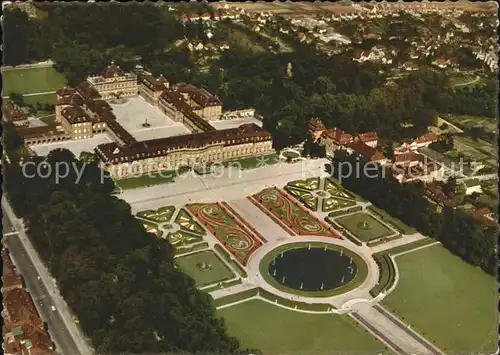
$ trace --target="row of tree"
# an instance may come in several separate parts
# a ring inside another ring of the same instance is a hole
[[[29,162],[37,164],[24,170],[17,163],[7,164],[4,174],[6,191],[16,213],[24,219],[28,234],[58,283],[61,293],[74,313],[78,316],[82,329],[90,338],[97,352],[103,354],[122,353],[248,354],[240,349],[238,340],[227,335],[223,319],[216,318],[213,302],[209,295],[197,289],[194,280],[175,267],[172,244],[145,231],[141,223],[133,216],[129,205],[111,194],[115,184],[109,179],[102,180],[102,171],[93,160],[86,157],[77,160],[69,150],[52,150],[47,157],[32,157]],[[69,169],[69,175],[58,181],[54,173],[57,165],[61,168],[63,162]],[[7,148],[15,147],[19,144],[10,139]],[[76,171],[84,171],[79,181]]]
[[[435,208],[424,196],[424,186],[423,182],[400,184],[387,169],[380,166],[375,169],[367,166],[368,162],[354,154],[349,155],[343,151],[338,151],[332,161],[331,170],[332,176],[338,179],[344,187],[371,201],[375,206],[385,210],[391,215],[414,227],[423,234],[431,236],[439,241],[452,252],[471,264],[480,267],[485,271],[493,275],[496,271],[497,261],[495,249],[497,233],[497,228],[489,228],[474,219],[467,213],[451,207],[444,207],[442,212],[438,212]],[[455,190],[453,180],[444,185],[445,192],[451,193]]]

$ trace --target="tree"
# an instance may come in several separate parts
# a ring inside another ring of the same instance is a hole
[[[25,106],[24,98],[22,94],[15,92],[11,92],[9,95],[9,101],[16,105],[21,107]]]
[[[457,189],[457,182],[456,177],[450,176],[447,181],[443,186],[443,191],[449,196],[450,196],[454,195]]]

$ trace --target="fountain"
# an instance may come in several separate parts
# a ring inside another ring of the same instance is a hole
[[[147,119],[146,117],[144,123],[142,123],[142,126],[145,127],[149,127],[152,125],[148,123]]]
[[[311,244],[308,245],[308,250],[312,249],[311,248]]]
[[[301,291],[303,288],[303,282],[301,282],[300,289]]]
[[[343,276],[341,281],[342,285],[345,281],[345,276]]]
[[[358,224],[358,227],[361,229],[367,230],[370,229],[370,226],[366,220],[364,220]]]
[[[321,290],[325,289],[324,288],[324,284],[322,281],[320,289]]]
[[[352,258],[350,258],[350,260],[349,264],[352,264]]]
[[[273,276],[276,276],[276,269],[274,269],[273,272]]]
[[[344,255],[343,254],[343,249],[341,249],[340,252],[340,256]]]
[[[283,276],[282,281],[283,285],[285,283],[286,277],[287,276]]]
[[[206,262],[201,262],[197,264],[198,269],[202,271],[210,271],[212,267],[212,265]]]

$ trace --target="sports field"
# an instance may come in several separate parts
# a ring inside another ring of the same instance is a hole
[[[435,245],[426,248],[396,257],[396,262],[400,275],[399,281],[394,291],[383,300],[383,305],[448,354],[493,353],[496,347],[498,316],[497,312],[498,302],[496,290],[498,286],[494,278],[488,275],[478,268],[471,266],[452,254],[440,245]]]
[[[394,232],[386,226],[378,221],[369,214],[367,213],[361,212],[335,219],[335,221],[354,235],[362,241],[365,242],[394,234]]]
[[[383,344],[348,317],[331,314],[312,314],[302,313],[286,310],[259,300],[251,300],[243,303],[218,310],[217,314],[225,318],[229,334],[236,336],[240,341],[243,348],[257,348],[267,355],[282,354],[290,355],[295,354],[320,354],[324,355],[343,354],[369,354],[388,353]]]
[[[55,91],[64,86],[66,82],[65,78],[52,67],[40,67],[38,68],[14,69],[2,70],[3,84],[2,96],[7,96],[13,92],[24,94]]]
[[[174,259],[176,263],[183,271],[194,279],[197,286],[202,286],[230,279],[235,276],[213,251],[203,251]],[[198,266],[202,263],[205,263],[209,265],[209,270],[204,270]]]

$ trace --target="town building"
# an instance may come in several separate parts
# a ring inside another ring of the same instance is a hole
[[[3,330],[3,352],[7,355],[46,355],[53,354],[54,347],[50,336],[45,329],[44,324],[37,311],[33,301],[29,294],[23,287],[23,283],[14,266],[6,249],[2,249],[3,270],[2,281],[3,306],[2,315],[4,321]]]
[[[350,143],[354,142],[354,136],[337,128],[329,129],[324,131],[321,135],[320,141],[320,145],[324,145],[325,147],[326,153],[331,155],[336,150]]]
[[[476,220],[483,224],[484,225],[491,228],[497,228],[498,226],[498,218],[493,211],[492,211],[487,207],[483,207],[474,210],[471,212],[471,216]]]
[[[24,112],[22,108],[10,102],[2,105],[3,120],[13,123],[16,127],[26,127],[29,125],[28,118],[26,112]]]
[[[424,198],[431,203],[436,212],[441,212],[444,207],[454,208],[454,204],[452,199],[446,195],[441,186],[440,182],[433,181],[433,182],[425,184],[424,191]]]
[[[388,162],[388,159],[378,147],[373,147],[366,144],[359,140],[356,140],[353,142],[345,145],[342,149],[345,149],[348,153],[353,154],[357,154],[363,157],[369,161],[375,163],[384,164]]]
[[[400,150],[405,151],[408,150],[416,150],[420,148],[427,147],[432,143],[437,141],[438,139],[437,135],[429,132],[420,137],[413,139],[408,139],[404,140],[402,145],[397,149]]]
[[[430,182],[436,180],[441,180],[444,175],[444,167],[440,164],[427,158],[426,156],[413,151],[409,151],[401,154],[395,154],[392,160],[392,169],[394,177],[401,183],[414,181],[418,180],[426,182]]]

